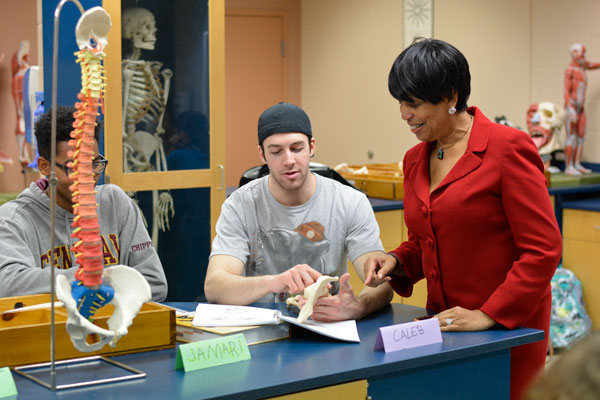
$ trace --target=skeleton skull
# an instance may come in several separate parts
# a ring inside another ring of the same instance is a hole
[[[563,126],[564,122],[564,110],[552,103],[548,102],[541,102],[538,107],[538,112],[540,115],[540,124],[546,128],[551,129],[559,129]]]
[[[85,12],[79,19],[76,28],[76,38],[78,46],[80,50],[87,49],[95,53],[102,53],[108,42],[107,37],[109,31],[111,27],[111,20],[109,14],[101,7],[93,7]]]
[[[135,48],[150,50],[154,50],[156,39],[156,25],[154,15],[145,8],[137,7],[135,8],[129,8],[124,11],[122,15],[123,31],[123,38],[127,39],[131,39]]]

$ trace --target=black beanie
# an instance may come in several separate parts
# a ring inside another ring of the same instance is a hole
[[[260,146],[266,138],[274,134],[283,133],[303,133],[312,139],[312,133],[310,120],[306,113],[299,107],[289,103],[281,102],[265,110],[261,115],[258,121],[258,139]]]

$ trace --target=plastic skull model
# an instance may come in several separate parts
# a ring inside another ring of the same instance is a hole
[[[111,19],[107,12],[102,7],[93,7],[84,13],[77,23],[76,30],[76,38],[79,49],[87,48],[89,50],[94,53],[103,53],[104,49],[108,43],[107,36],[111,26]]]

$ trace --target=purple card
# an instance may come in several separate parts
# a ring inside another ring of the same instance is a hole
[[[425,320],[406,323],[379,328],[374,350],[379,350],[384,349],[385,353],[389,352],[442,342],[441,332],[440,330],[438,318],[432,318]]]

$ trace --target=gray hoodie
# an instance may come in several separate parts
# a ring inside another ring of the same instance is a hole
[[[50,256],[51,252],[50,245],[50,199],[44,192],[48,185],[46,178],[33,183],[14,200],[7,203],[0,207],[0,297],[16,296],[50,292]],[[138,208],[122,189],[115,185],[106,184],[97,187],[98,216],[103,247],[105,266],[120,264],[132,267],[139,271],[149,283],[154,301],[164,300],[167,293],[167,282],[162,266],[143,222]],[[70,247],[77,239],[71,237],[73,214],[56,205],[55,222],[55,246],[59,254],[56,261],[56,274],[62,273],[72,279],[78,267]]]

